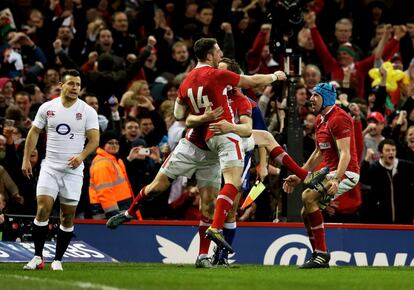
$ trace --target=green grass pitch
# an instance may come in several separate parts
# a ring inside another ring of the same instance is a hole
[[[412,267],[334,267],[327,269],[300,270],[295,267],[250,265],[239,265],[229,268],[197,269],[192,265],[175,265],[140,263],[64,263],[64,272],[52,272],[48,263],[43,271],[22,271],[22,263],[1,263],[0,268],[0,289],[5,290],[23,290],[52,289],[60,290],[73,289],[121,290],[128,289],[143,289],[148,290],[157,289],[182,290],[180,289],[196,290],[209,289],[214,290],[227,289],[246,290],[270,289],[293,290],[321,290],[325,289],[334,290],[381,290],[414,289],[414,272]]]

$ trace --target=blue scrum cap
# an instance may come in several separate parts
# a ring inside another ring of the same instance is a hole
[[[336,100],[336,94],[337,96],[336,90],[331,84],[327,83],[319,83],[313,88],[313,92],[318,94],[322,96],[323,100],[322,108],[326,108],[325,107],[334,105]]]

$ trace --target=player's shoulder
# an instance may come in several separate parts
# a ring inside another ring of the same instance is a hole
[[[39,107],[39,111],[42,110],[48,109],[51,108],[55,108],[59,105],[60,99],[60,97],[56,97],[58,98],[55,98],[51,100],[45,102]]]
[[[77,105],[80,107],[88,109],[90,108],[94,109],[84,101],[82,99],[78,99],[77,101]]]
[[[223,75],[223,71],[227,71],[225,70],[218,69],[210,66],[203,66],[205,67],[200,67],[198,71],[195,71],[193,70],[195,74],[199,77],[206,78],[204,79],[210,80],[214,78],[217,78]]]
[[[343,121],[352,121],[352,118],[348,112],[347,112],[338,106],[335,106],[334,109],[332,119],[334,121],[340,122]]]
[[[84,101],[80,99],[78,100],[79,104],[79,111],[83,111],[86,116],[90,116],[90,117],[98,119],[98,115],[95,109],[89,105]]]
[[[78,108],[82,109],[80,110],[91,111],[95,111],[95,109],[89,105],[84,101],[82,99],[78,99],[77,104]]]

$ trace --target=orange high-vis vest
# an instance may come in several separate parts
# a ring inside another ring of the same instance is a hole
[[[100,204],[105,213],[110,212],[115,210],[119,210],[118,202],[124,201],[128,199],[134,198],[133,192],[128,179],[125,166],[122,159],[118,159],[113,155],[100,148],[96,150],[97,155],[93,160],[90,169],[90,173],[89,196],[91,204]]]

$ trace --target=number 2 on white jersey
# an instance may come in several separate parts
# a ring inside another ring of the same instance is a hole
[[[189,88],[187,94],[191,102],[195,112],[198,113],[200,113],[200,108],[206,108],[212,106],[212,102],[211,104],[210,102],[207,95],[203,95],[203,88],[202,86],[197,88],[197,103],[196,100],[195,100],[192,88]]]

